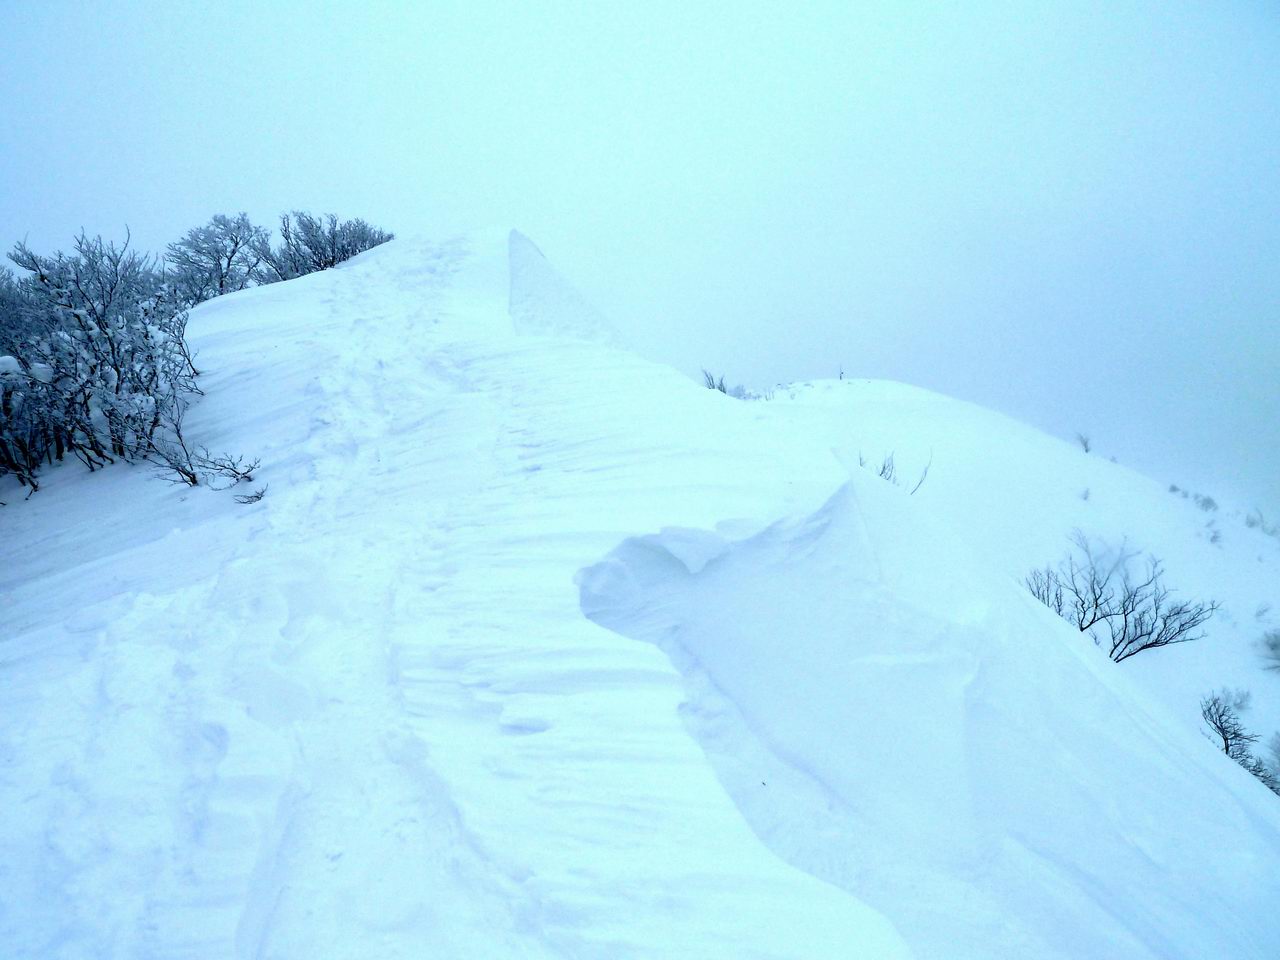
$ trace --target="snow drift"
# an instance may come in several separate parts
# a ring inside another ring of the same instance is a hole
[[[710,541],[676,530],[630,540],[580,577],[584,611],[598,623],[662,647],[688,679],[688,723],[758,834],[782,857],[885,910],[920,957],[1198,957],[1222,955],[1265,957],[1277,940],[1268,918],[1276,891],[1274,856],[1278,841],[1272,797],[1240,771],[1227,769],[1142,709],[1143,698],[1073,631],[1014,585],[983,573],[973,556],[936,527],[922,522],[913,503],[868,481],[842,487],[819,511],[740,542]]]
[[[212,300],[191,315],[205,393],[188,428],[210,446],[262,458],[263,501],[240,507],[226,493],[168,487],[142,469],[56,470],[27,502],[2,489],[0,688],[0,936],[13,957],[725,957],[1263,957],[1275,952],[1280,803],[1200,737],[1183,701],[1219,684],[1258,680],[1256,721],[1269,716],[1243,613],[1277,560],[1268,542],[1243,535],[1210,545],[1198,519],[1153,484],[991,414],[908,388],[863,382],[796,386],[769,403],[739,403],[617,348],[618,338],[524,237],[499,231],[437,243],[397,239],[333,270]],[[1022,593],[1016,579],[1081,524],[1162,551],[1177,582],[1208,581],[1234,612],[1200,651],[1170,651],[1141,675],[1112,665]],[[859,469],[856,456],[897,447],[904,461],[935,456],[928,482],[914,499]]]

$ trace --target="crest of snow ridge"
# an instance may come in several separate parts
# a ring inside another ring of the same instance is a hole
[[[565,336],[619,346],[621,340],[603,315],[587,302],[576,289],[553,268],[536,245],[519,231],[512,230],[509,235],[509,269],[510,273],[509,312],[515,331],[520,334]]]

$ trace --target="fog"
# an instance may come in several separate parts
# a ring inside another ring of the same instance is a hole
[[[901,379],[1001,410],[1065,437],[1088,433],[1097,452],[1160,478],[1280,516],[1280,11],[1271,3],[817,4],[556,3],[242,4],[195,5],[15,3],[0,6],[0,242],[26,238],[36,250],[66,245],[80,227],[155,250],[214,213],[245,210],[262,223],[293,207],[358,216],[399,232],[444,234],[495,223],[522,228],[646,355],[696,375],[702,366],[757,388],[800,378],[845,376]]]

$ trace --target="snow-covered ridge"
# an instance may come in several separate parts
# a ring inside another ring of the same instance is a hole
[[[992,580],[964,544],[919,516],[907,499],[866,480],[845,486],[820,510],[714,552],[706,543],[690,564],[687,534],[671,531],[629,540],[580,577],[584,611],[598,623],[662,647],[687,678],[689,725],[757,833],[786,860],[882,908],[919,955],[928,957],[1049,956],[1203,957],[1232,942],[1231,956],[1264,956],[1275,930],[1242,939],[1238,933],[1268,914],[1277,837],[1270,795],[1238,770],[1227,770],[1158,711],[1146,712],[1143,694],[1016,585]]]
[[[1150,482],[983,411],[910,388],[854,382],[798,388],[767,403],[739,403],[619,349],[606,324],[520,235],[497,230],[441,243],[397,239],[333,270],[203,304],[190,320],[206,393],[190,426],[209,446],[261,457],[268,496],[246,508],[215,492],[172,489],[133,469],[51,471],[39,496],[2,509],[0,797],[11,812],[0,829],[0,934],[14,957],[995,957],[1266,957],[1280,937],[1266,907],[1279,899],[1280,803],[1201,738],[1183,702],[1216,685],[1256,682],[1257,718],[1269,707],[1245,623],[1278,556],[1261,535],[1213,545],[1197,537],[1199,518]],[[1074,526],[1161,552],[1175,584],[1216,594],[1231,612],[1201,649],[1158,652],[1142,675],[1117,669],[1019,590],[1020,573],[1057,556]],[[856,465],[893,449],[906,474],[933,458],[927,483],[911,498]]]

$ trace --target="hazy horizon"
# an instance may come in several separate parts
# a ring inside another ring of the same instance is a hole
[[[1280,333],[1280,13],[1264,4],[1065,4],[1018,11],[993,3],[954,8],[886,3],[783,8],[652,3],[621,10],[578,4],[363,4],[357,8],[230,3],[177,15],[170,4],[10,4],[3,12],[0,243],[65,248],[80,228],[156,250],[215,213],[244,211],[268,226],[286,208],[332,211],[404,233],[449,234],[494,222],[524,230],[644,354],[696,375],[701,366],[752,386],[835,375],[900,379],[998,409],[1063,436],[1088,433],[1097,452],[1167,481],[1280,515]]]

